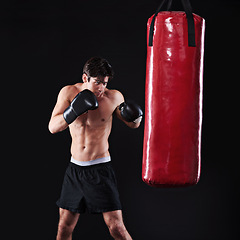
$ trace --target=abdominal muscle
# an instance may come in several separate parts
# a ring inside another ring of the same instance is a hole
[[[82,121],[77,119],[74,123],[70,125],[70,131],[72,138],[71,152],[72,156],[75,160],[82,161],[89,161],[104,157],[110,156],[108,149],[109,149],[108,139],[111,129],[112,121],[93,127]]]

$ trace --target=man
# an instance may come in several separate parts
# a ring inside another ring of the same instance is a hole
[[[111,160],[108,148],[108,138],[111,131],[113,113],[127,125],[132,128],[139,127],[143,114],[141,108],[133,102],[124,102],[124,97],[119,91],[107,89],[108,82],[113,76],[113,71],[111,65],[104,59],[98,57],[94,57],[87,61],[83,69],[83,73],[82,77],[83,83],[63,87],[60,92],[49,123],[49,131],[53,134],[64,130],[69,127],[72,139],[71,150],[71,161],[66,171],[62,188],[61,196],[57,203],[60,215],[57,236],[57,240],[67,240],[72,239],[72,234],[81,213],[84,213],[86,209],[91,213],[102,213],[111,235],[115,239],[132,239],[124,225],[122,217],[121,205],[117,188],[115,176],[111,164]]]

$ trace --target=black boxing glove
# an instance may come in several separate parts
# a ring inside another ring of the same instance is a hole
[[[97,108],[98,108],[98,102],[96,97],[94,94],[94,93],[87,89],[84,90],[77,94],[71,103],[69,107],[66,108],[63,114],[63,116],[65,120],[68,124],[71,124],[77,117],[86,112],[89,110],[93,110]]]
[[[141,107],[132,101],[126,101],[128,102],[124,102],[119,105],[119,109],[121,113],[121,115],[125,121],[130,122],[138,123],[141,122],[143,114]]]

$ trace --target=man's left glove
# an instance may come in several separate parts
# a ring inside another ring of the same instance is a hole
[[[119,109],[121,113],[121,115],[125,121],[130,122],[138,123],[141,122],[143,114],[141,107],[132,101],[126,101],[128,102],[124,102],[119,105]]]

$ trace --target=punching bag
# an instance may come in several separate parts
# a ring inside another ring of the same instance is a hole
[[[181,0],[185,12],[178,11],[160,11],[163,5],[166,0],[163,0],[157,11],[153,16],[149,18],[147,25],[147,50],[146,73],[145,106],[145,117],[142,172],[142,178],[144,182],[152,186],[159,187],[182,187],[196,184],[199,180],[200,174],[200,165],[202,110],[203,70],[204,39],[205,29],[205,20],[192,12],[189,0]],[[169,0],[167,10],[170,8],[172,1]]]

